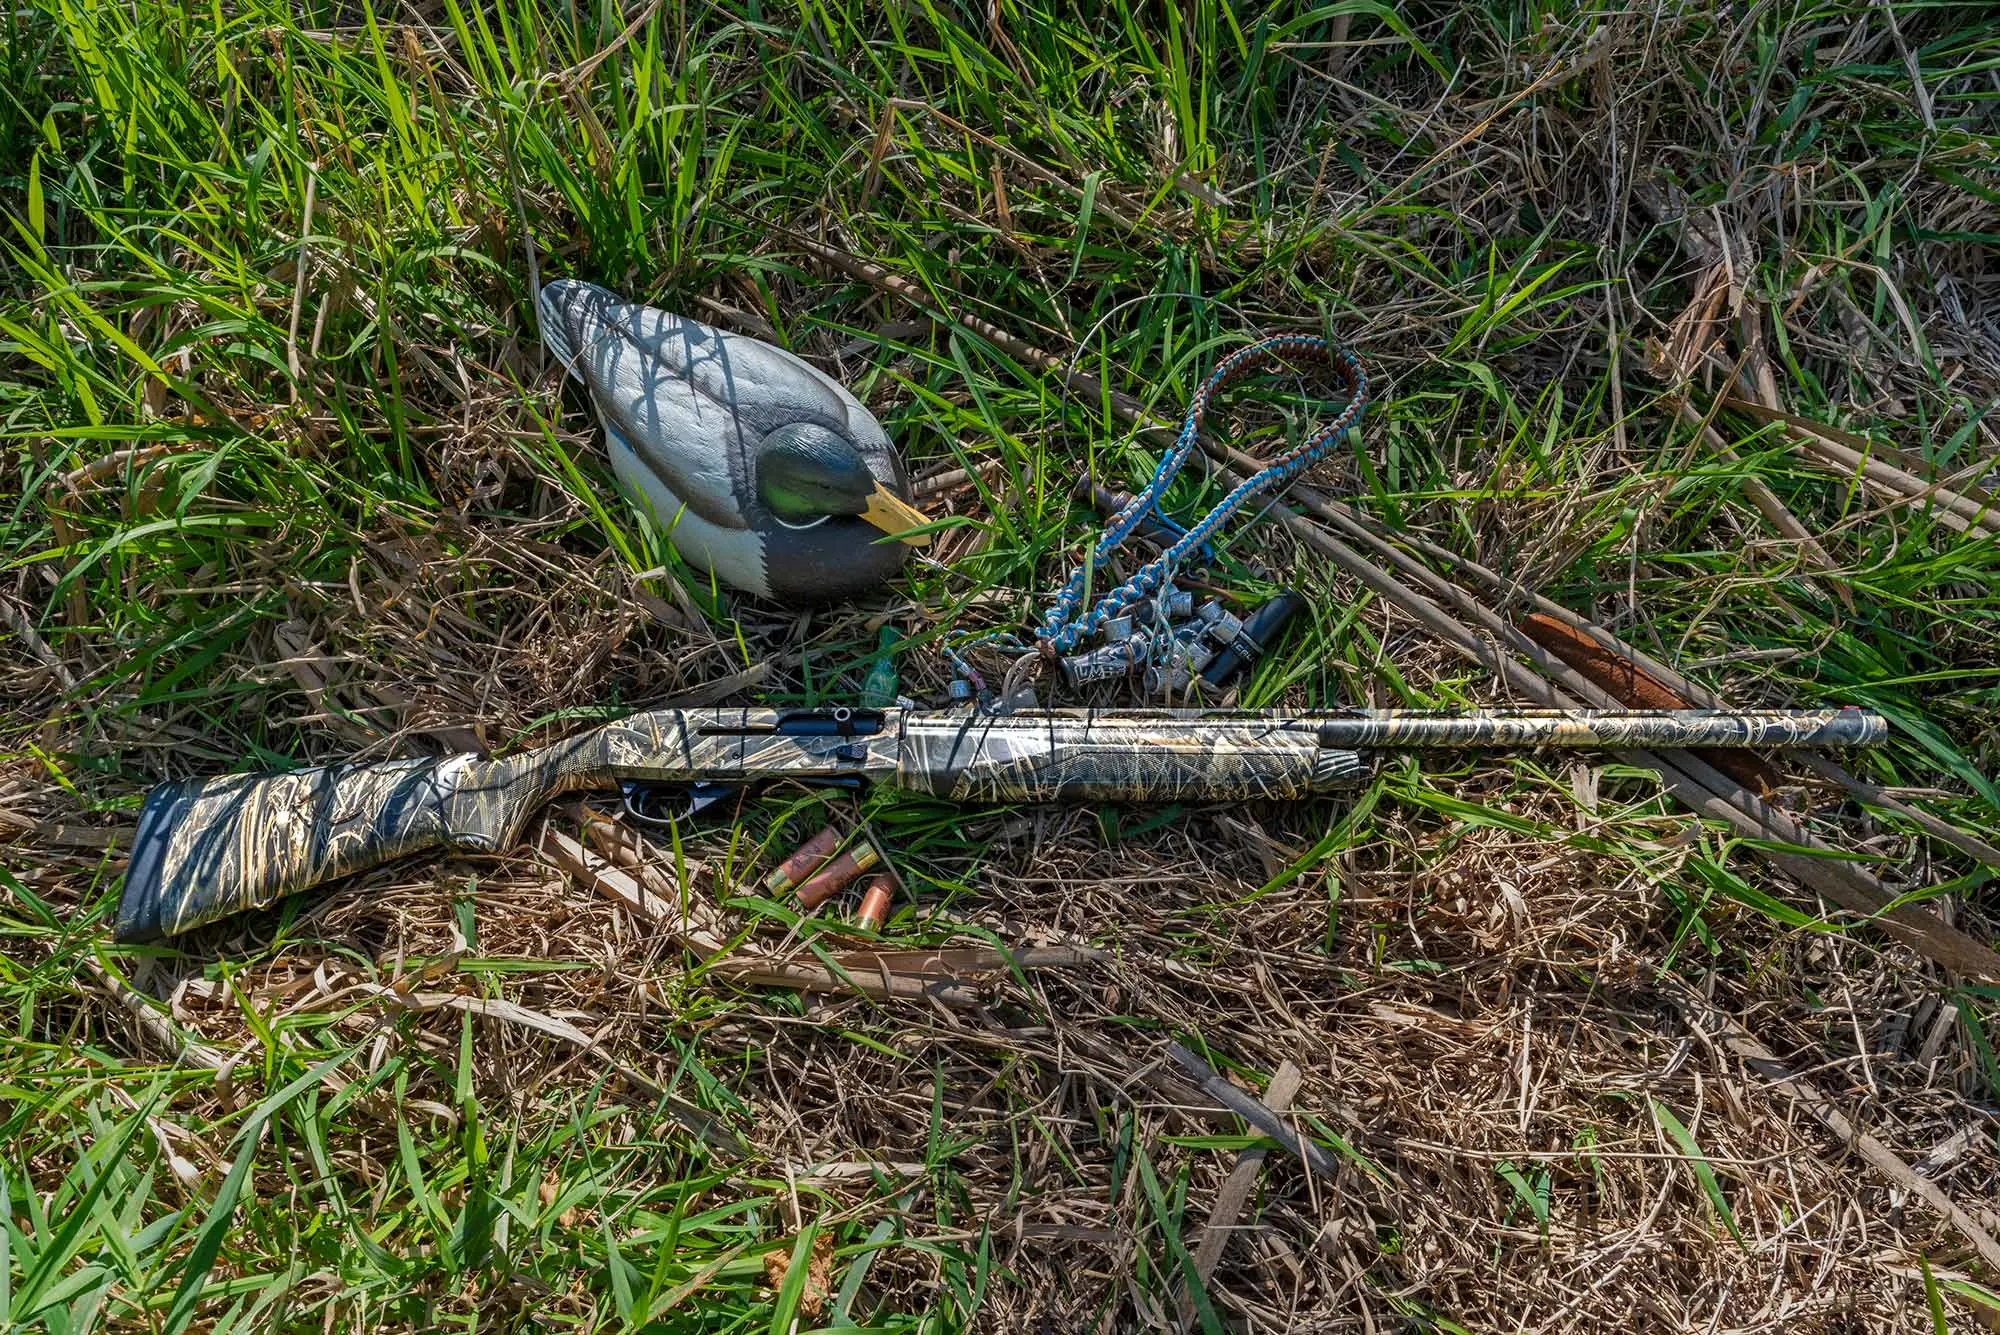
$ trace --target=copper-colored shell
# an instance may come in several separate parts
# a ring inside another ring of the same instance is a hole
[[[877,875],[869,879],[865,886],[861,903],[852,924],[857,928],[868,931],[878,931],[887,918],[893,895],[893,880],[887,875]]]
[[[799,846],[765,877],[764,885],[772,896],[782,895],[820,869],[832,856],[840,841],[840,831],[830,824]]]
[[[813,910],[851,883],[862,873],[879,862],[879,855],[873,845],[864,841],[856,847],[841,853],[798,887],[796,897],[798,905],[807,912]]]

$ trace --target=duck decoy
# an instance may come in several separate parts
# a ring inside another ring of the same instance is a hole
[[[682,558],[739,589],[786,604],[823,603],[860,595],[891,578],[929,535],[908,532],[930,521],[912,505],[905,466],[881,425],[847,389],[787,350],[625,299],[582,280],[557,280],[542,286],[538,303],[543,341],[585,388],[606,430],[612,468],[626,488],[649,507]]]

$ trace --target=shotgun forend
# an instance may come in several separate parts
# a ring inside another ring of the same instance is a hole
[[[956,802],[1130,801],[1159,803],[1298,799],[1357,786],[1370,774],[1369,750],[1412,747],[1553,747],[1619,749],[1706,747],[1849,747],[1879,744],[1888,730],[1880,715],[1856,709],[1786,712],[1366,711],[1047,710],[1002,715],[849,708],[782,710],[740,708],[644,712],[539,749],[495,761],[472,755],[310,768],[270,775],[238,775],[165,784],[143,806],[116,922],[116,939],[131,943],[175,934],[404,855],[434,849],[504,853],[542,804],[569,791],[676,786],[698,793],[788,779],[845,786],[883,784]]]

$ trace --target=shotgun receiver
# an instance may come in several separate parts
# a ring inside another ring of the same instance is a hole
[[[558,794],[623,787],[628,806],[649,789],[687,788],[692,811],[733,788],[787,779],[851,787],[882,784],[955,802],[1131,801],[1152,803],[1297,799],[1359,786],[1372,771],[1367,752],[1393,747],[1546,747],[1620,749],[1711,747],[1847,747],[1879,744],[1888,730],[1880,715],[1856,709],[1787,712],[1494,710],[1453,713],[1377,709],[1307,713],[1183,710],[1026,710],[1005,715],[841,707],[781,710],[746,708],[648,711],[497,761],[468,754],[174,782],[155,788],[142,809],[114,932],[121,943],[168,936],[405,855],[439,848],[496,855],[512,845],[534,812]]]

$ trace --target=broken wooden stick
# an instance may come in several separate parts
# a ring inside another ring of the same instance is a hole
[[[1258,1146],[1241,1151],[1203,1226],[1193,1261],[1197,1281],[1206,1288],[1261,1176],[1268,1151]],[[1261,1104],[1273,1114],[1283,1115],[1303,1082],[1300,1070],[1289,1061],[1284,1061],[1272,1076]],[[1187,1328],[1194,1318],[1195,1301],[1192,1284],[1188,1285],[1179,1307],[1181,1328]]]
[[[1320,1146],[1299,1136],[1275,1110],[1230,1082],[1196,1054],[1177,1041],[1168,1044],[1168,1053],[1188,1076],[1197,1081],[1204,1092],[1217,1103],[1235,1113],[1302,1162],[1316,1175],[1329,1178],[1337,1172],[1338,1162]]]

